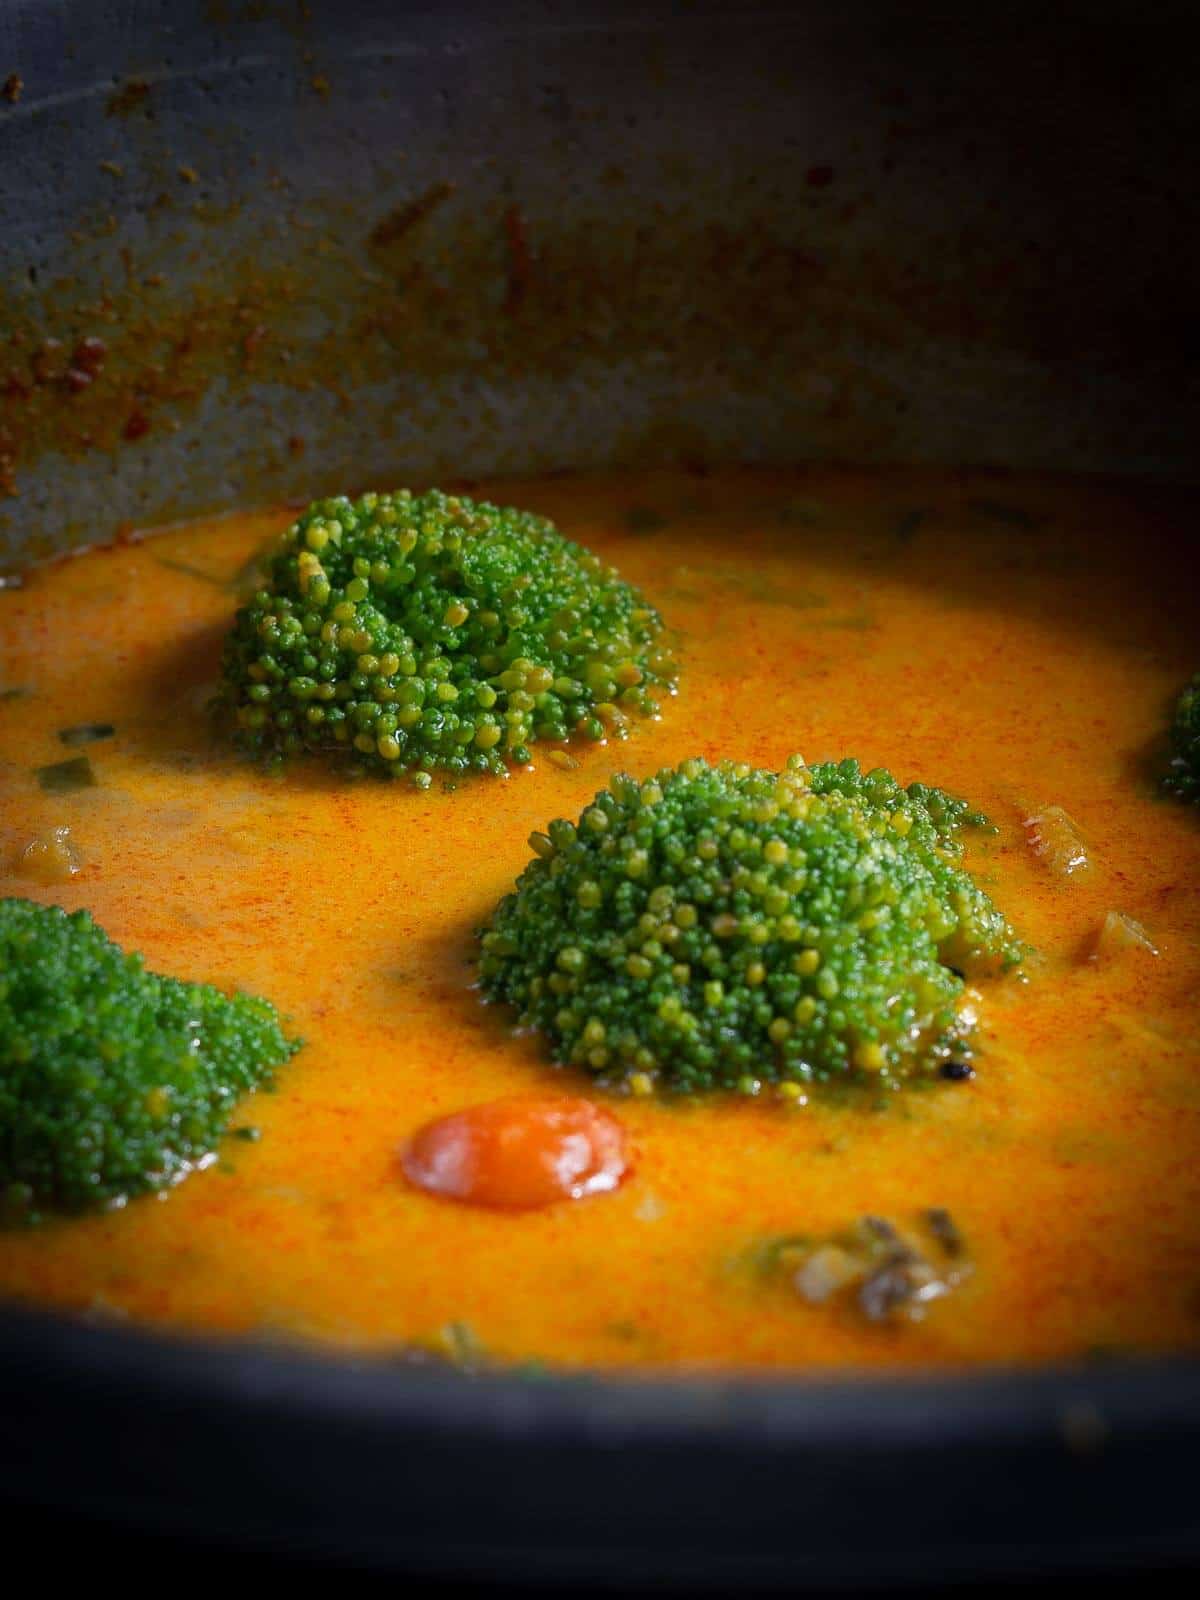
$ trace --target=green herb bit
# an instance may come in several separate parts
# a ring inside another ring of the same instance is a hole
[[[822,503],[803,499],[793,499],[784,503],[779,509],[778,518],[782,523],[813,527],[819,526],[827,517],[829,508]]]
[[[535,1382],[545,1382],[551,1380],[557,1375],[553,1367],[547,1362],[530,1358],[507,1367],[507,1374],[512,1377]]]
[[[659,531],[667,525],[668,519],[660,512],[650,507],[638,505],[630,508],[626,515],[626,525],[631,532],[640,533],[649,533]]]
[[[0,702],[9,702],[32,697],[32,691],[23,686],[12,686],[0,689]]]
[[[51,793],[70,793],[97,785],[98,781],[89,758],[83,756],[35,768],[35,774],[42,789]]]
[[[903,513],[898,519],[895,526],[895,536],[902,545],[911,543],[931,514],[927,508],[914,508]]]
[[[277,540],[273,539],[259,546],[251,552],[226,581],[225,587],[232,592],[251,587],[257,582],[270,555],[275,547]]]
[[[86,723],[60,729],[58,736],[62,743],[70,747],[77,747],[104,740],[114,737],[116,730],[114,725],[107,723]]]
[[[220,588],[226,587],[226,580],[222,577],[171,557],[159,555],[154,558],[160,566],[198,581]]]
[[[793,1265],[798,1264],[798,1258],[814,1248],[816,1242],[812,1233],[789,1233],[764,1239],[755,1243],[746,1254],[744,1259],[753,1271],[765,1277],[773,1276],[790,1261]]]
[[[170,556],[160,555],[155,557],[157,563],[167,569],[228,592],[237,592],[249,588],[258,577],[273,543],[255,549],[231,574],[215,573]]]
[[[486,1351],[471,1325],[463,1321],[454,1321],[445,1325],[438,1333],[438,1343],[446,1355],[455,1365],[464,1370],[475,1370],[486,1362]]]

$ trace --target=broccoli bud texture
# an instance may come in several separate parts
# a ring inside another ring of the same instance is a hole
[[[304,752],[344,753],[365,769],[388,776],[408,772],[425,788],[433,771],[501,773],[528,760],[534,742],[626,735],[632,715],[655,712],[652,689],[671,687],[676,666],[660,644],[661,621],[655,609],[596,556],[560,535],[550,521],[530,513],[433,491],[418,496],[406,491],[318,501],[292,526],[270,566],[266,583],[239,612],[224,652],[222,703],[234,714],[239,744],[253,753],[281,759]]]
[[[1194,802],[1200,802],[1200,674],[1196,674],[1177,699],[1170,731],[1171,758],[1169,768],[1164,780],[1164,788],[1176,797]]]
[[[724,1087],[754,1093],[762,1084],[935,1075],[943,1062],[967,1049],[975,1020],[963,979],[1018,966],[1023,948],[1004,917],[961,865],[960,830],[986,824],[964,801],[920,784],[901,788],[886,770],[863,773],[854,760],[810,766],[795,756],[781,773],[694,759],[645,781],[617,775],[574,822],[558,820],[530,840],[536,854],[481,936],[480,980],[484,997],[514,1006],[521,1023],[542,1032],[558,1060],[642,1092],[656,1086],[689,1092]]]
[[[274,1008],[264,1000],[148,973],[139,955],[121,951],[83,910],[72,914],[21,899],[0,899],[0,1219],[11,1222],[36,1221],[46,1212],[75,1213],[169,1186],[210,1157],[240,1096],[262,1084],[300,1047],[283,1034]]]

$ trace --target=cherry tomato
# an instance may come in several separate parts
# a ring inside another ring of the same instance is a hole
[[[586,1099],[567,1096],[524,1096],[507,1098],[467,1108],[429,1123],[416,1132],[400,1153],[403,1170],[411,1183],[430,1192],[460,1201],[494,1208],[531,1209],[616,1189],[627,1169],[624,1130],[612,1114]]]

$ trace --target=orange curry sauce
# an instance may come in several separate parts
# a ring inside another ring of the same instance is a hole
[[[1195,512],[1166,493],[1052,479],[939,473],[742,472],[513,480],[474,491],[544,512],[646,589],[679,637],[680,692],[627,743],[577,748],[578,766],[559,769],[537,749],[532,770],[444,789],[335,778],[313,762],[275,779],[244,763],[213,736],[205,709],[235,598],[228,579],[289,518],[285,510],[221,518],[61,563],[0,594],[0,686],[32,691],[0,702],[0,891],[82,907],[157,970],[256,990],[274,1000],[308,1045],[237,1117],[262,1131],[260,1143],[226,1140],[218,1163],[170,1192],[104,1215],[0,1235],[0,1294],[173,1325],[388,1347],[464,1324],[496,1359],[642,1367],[962,1364],[1194,1346],[1200,1331],[1200,817],[1153,794],[1155,747],[1171,696],[1199,664],[1200,598],[1173,547]],[[473,932],[527,861],[529,832],[580,808],[615,769],[645,774],[694,754],[776,766],[797,749],[811,760],[848,755],[966,794],[1000,826],[970,857],[991,892],[1039,953],[1028,982],[987,985],[976,1080],[900,1092],[677,1104],[635,1098],[607,1099],[626,1130],[631,1170],[614,1191],[541,1209],[496,1211],[442,1200],[406,1182],[398,1152],[425,1122],[500,1096],[594,1093],[584,1077],[559,1070],[472,991]],[[927,1206],[947,1206],[971,1249],[975,1275],[918,1323],[872,1326],[846,1305],[813,1306],[747,1265],[757,1241],[778,1233],[829,1233],[868,1211],[904,1224]],[[97,786],[61,796],[40,789],[31,769],[70,756],[56,730],[84,722],[114,723],[116,737],[88,746]],[[1023,819],[1055,804],[1079,824],[1092,864],[1065,877],[1030,849]],[[53,887],[18,875],[17,860],[31,837],[66,824],[84,859],[78,876]],[[1096,931],[1110,909],[1138,918],[1159,948],[1090,961]]]

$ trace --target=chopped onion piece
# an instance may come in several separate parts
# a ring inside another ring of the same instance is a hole
[[[1062,876],[1069,876],[1088,867],[1089,857],[1078,826],[1062,807],[1052,804],[1024,818],[1027,842],[1033,853],[1053,871]]]
[[[1107,914],[1098,932],[1090,960],[1097,962],[1107,963],[1132,949],[1142,949],[1157,957],[1159,952],[1144,926],[1126,914],[1112,909]]]
[[[21,852],[17,866],[21,875],[48,884],[66,881],[80,872],[81,862],[69,827],[63,825],[53,827],[32,839]]]
[[[865,1270],[863,1261],[837,1245],[825,1245],[809,1256],[794,1276],[794,1285],[800,1296],[811,1304],[823,1304],[840,1290],[862,1278]]]

